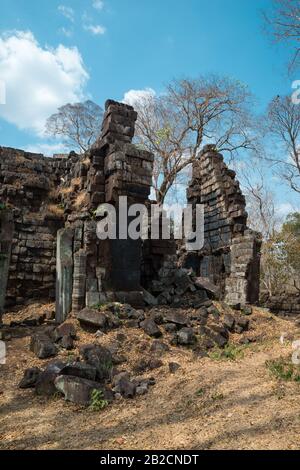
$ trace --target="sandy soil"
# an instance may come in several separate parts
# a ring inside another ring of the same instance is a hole
[[[162,356],[164,366],[148,374],[155,377],[157,382],[147,395],[131,400],[121,400],[100,412],[93,412],[66,402],[60,398],[47,399],[35,396],[33,390],[19,390],[17,386],[25,368],[34,365],[44,365],[46,361],[39,361],[29,350],[29,337],[14,338],[7,343],[7,364],[0,366],[0,449],[9,449],[198,449],[300,449],[300,383],[280,381],[272,377],[265,365],[266,360],[291,355],[291,339],[300,339],[300,331],[293,321],[283,320],[257,309],[252,316],[252,331],[247,334],[256,337],[257,341],[243,348],[243,357],[234,361],[205,358],[197,359],[189,349],[173,348]],[[138,352],[148,347],[152,341],[139,330],[123,329],[127,336],[123,349],[130,363],[134,362]],[[177,362],[182,366],[174,375],[170,374],[168,364],[171,360]],[[80,343],[90,340],[89,334],[79,331]],[[283,332],[289,333],[289,339],[281,345],[279,338]],[[120,330],[107,334],[105,341],[111,341]],[[239,336],[231,338],[233,342],[241,340]]]

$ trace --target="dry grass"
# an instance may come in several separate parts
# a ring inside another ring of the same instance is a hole
[[[54,216],[59,218],[63,218],[64,216],[64,209],[58,205],[56,204],[48,204],[45,209],[45,217],[50,216]]]
[[[82,164],[88,167],[89,167],[91,162],[89,157],[84,158],[81,162]]]
[[[72,187],[66,187],[68,188],[63,188],[59,189],[59,193],[63,195],[67,195],[72,193],[74,190],[74,188]]]
[[[80,186],[81,182],[81,178],[79,177],[77,178],[73,178],[71,181],[71,187],[75,189],[77,187],[75,186]]]
[[[147,395],[130,400],[120,400],[99,412],[94,412],[56,398],[50,399],[35,396],[32,390],[18,390],[17,385],[26,367],[43,366],[48,362],[37,359],[29,350],[29,337],[14,339],[8,343],[7,363],[0,371],[0,403],[2,416],[0,422],[0,448],[5,449],[202,449],[298,449],[300,425],[300,384],[292,381],[282,381],[271,375],[265,361],[292,354],[291,340],[280,343],[279,339],[283,332],[300,339],[300,329],[292,322],[273,317],[267,312],[256,309],[251,317],[253,329],[245,335],[259,338],[256,343],[244,348],[244,355],[233,360],[204,358],[198,359],[189,349],[173,347],[162,356],[163,367],[144,375],[156,377],[156,384]],[[125,328],[115,330],[98,339],[92,334],[80,329],[76,319],[70,320],[75,323],[79,337],[72,355],[77,357],[79,344],[97,342],[105,345],[116,341],[117,334],[123,332],[127,338],[120,344],[121,352],[129,361],[119,368],[131,370],[136,360],[148,354],[152,341],[142,330]],[[182,367],[174,374],[169,374],[168,362],[178,362]],[[65,360],[70,353],[60,351],[59,358]],[[230,338],[236,342],[240,340],[241,335]],[[168,335],[163,339],[168,342]]]
[[[89,196],[88,195],[86,192],[82,191],[77,195],[73,205],[76,209],[77,211],[86,205],[87,205]]]

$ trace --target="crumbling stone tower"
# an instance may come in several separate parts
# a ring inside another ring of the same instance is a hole
[[[83,211],[73,212],[68,217],[65,228],[58,233],[57,280],[57,320],[62,321],[71,309],[76,312],[86,306],[93,306],[108,300],[114,300],[131,303],[137,305],[143,303],[141,282],[141,267],[142,251],[141,240],[122,239],[110,240],[98,240],[96,233],[96,209],[100,204],[109,203],[115,206],[118,214],[119,196],[128,196],[128,206],[135,203],[145,203],[149,196],[152,180],[153,154],[139,149],[131,143],[137,114],[131,106],[109,100],[106,102],[104,119],[100,137],[86,155],[89,161],[89,169],[84,177],[81,192],[86,194],[87,202]],[[117,234],[119,228],[117,223]]]
[[[207,278],[220,287],[224,298],[229,304],[246,303],[256,303],[259,298],[259,276],[261,236],[247,227],[247,216],[245,199],[235,178],[235,172],[229,169],[224,162],[222,155],[218,153],[213,145],[207,145],[200,153],[198,159],[194,162],[192,179],[187,192],[188,202],[193,205],[203,203],[205,215],[204,236],[204,248],[198,252],[188,253],[185,258],[184,266],[193,268],[198,275]]]

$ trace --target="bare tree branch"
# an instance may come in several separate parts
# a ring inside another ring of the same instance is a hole
[[[293,54],[289,66],[290,72],[299,66],[300,46],[300,4],[299,0],[273,0],[274,6],[273,12],[270,14],[264,14],[267,26],[275,41],[280,42],[284,42],[290,44],[293,50]]]
[[[89,100],[83,103],[68,104],[59,108],[57,113],[49,117],[46,124],[46,134],[56,137],[59,136],[63,138],[68,147],[74,148],[80,152],[85,152],[92,144],[96,139],[100,132],[103,113],[101,107]]]
[[[247,88],[239,82],[230,79],[213,76],[207,76],[195,80],[189,79],[175,80],[167,86],[166,92],[158,97],[153,95],[138,101],[135,106],[138,112],[138,118],[136,132],[136,142],[155,154],[153,184],[158,202],[162,203],[175,181],[178,174],[195,160],[203,144],[208,143],[217,144],[218,150],[235,154],[242,149],[255,149],[254,123],[250,111],[252,98]]]
[[[280,176],[295,192],[300,193],[300,106],[293,104],[291,97],[287,96],[284,97],[276,96],[269,105],[267,117],[267,131],[279,146],[279,152],[274,153],[265,157],[275,168]]]

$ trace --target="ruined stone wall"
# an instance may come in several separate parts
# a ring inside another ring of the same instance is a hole
[[[279,313],[287,316],[296,314],[300,314],[300,292],[284,292],[278,295],[267,298],[262,297],[261,302],[273,312],[277,314]]]
[[[222,155],[217,152],[212,145],[205,147],[193,165],[193,175],[187,194],[188,202],[194,206],[198,204],[204,204],[204,247],[200,251],[187,253],[184,258],[184,266],[192,268],[197,275],[209,279],[215,284],[221,287],[222,295],[229,304],[243,303],[254,303],[258,301],[259,293],[259,277],[260,235],[247,228],[247,216],[245,199],[235,178],[235,172],[229,169],[224,162]]]
[[[152,182],[153,154],[132,145],[137,114],[131,106],[109,100],[106,104],[102,129],[98,139],[89,151],[79,157],[72,151],[68,157],[48,159],[41,155],[0,147],[0,261],[0,310],[6,300],[6,305],[20,304],[30,299],[52,299],[56,293],[57,321],[63,321],[71,310],[76,311],[108,301],[119,301],[138,305],[143,303],[142,286],[159,295],[159,301],[179,305],[181,292],[193,289],[183,272],[176,273],[179,265],[174,240],[135,240],[118,238],[119,226],[120,196],[127,197],[129,206],[136,203],[147,204],[149,214],[152,203],[148,199]],[[193,177],[188,192],[188,202],[194,205],[200,203],[205,205],[205,245],[201,251],[184,253],[183,267],[192,269],[197,276],[207,278],[219,287],[223,297],[230,303],[257,302],[258,296],[260,239],[257,234],[248,229],[245,202],[234,173],[225,166],[222,156],[211,146],[207,146],[193,165]],[[117,240],[100,240],[96,232],[97,223],[101,218],[97,209],[108,203],[117,209],[116,229]],[[128,217],[127,226],[132,221]]]
[[[11,249],[14,231],[14,226],[12,212],[8,210],[2,205],[0,208],[0,321],[2,312],[3,314],[5,303],[7,286],[9,270],[10,265]]]
[[[72,163],[72,159],[53,159],[15,149],[0,147],[0,204],[3,212],[9,213],[13,227],[10,249],[11,254],[8,273],[1,266],[1,275],[3,279],[0,290],[6,298],[6,305],[20,304],[29,299],[53,298],[55,294],[56,234],[58,229],[64,224],[64,214],[59,204],[58,196],[59,192],[58,188],[63,178],[69,173]],[[0,242],[3,246],[3,233]],[[2,249],[2,257],[6,256]],[[3,250],[8,253],[8,249]]]
[[[111,100],[106,102],[104,119],[101,134],[96,142],[83,158],[85,162],[86,173],[81,179],[81,187],[75,199],[83,201],[79,208],[74,206],[67,218],[65,229],[69,235],[62,230],[59,234],[59,242],[64,257],[57,259],[58,285],[57,292],[65,292],[66,297],[70,300],[70,290],[72,299],[66,308],[60,300],[61,295],[57,295],[57,314],[59,319],[65,318],[70,308],[77,311],[86,306],[92,306],[107,300],[117,300],[137,305],[142,303],[141,282],[142,249],[141,240],[122,239],[110,240],[101,240],[97,237],[96,228],[98,219],[97,212],[99,205],[106,203],[112,204],[119,212],[119,196],[126,196],[130,205],[136,203],[145,203],[149,196],[152,180],[153,155],[146,151],[139,149],[131,143],[137,114],[132,107]],[[117,216],[116,226],[117,234],[119,229]],[[72,269],[72,286],[69,274]]]

